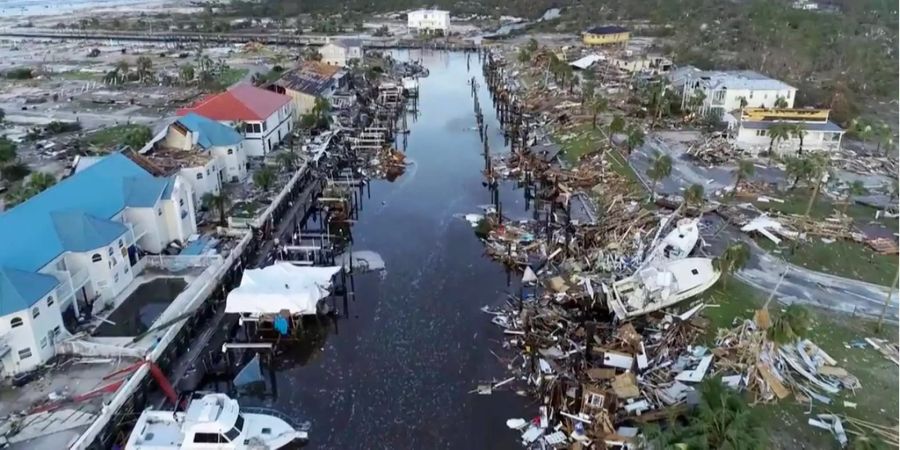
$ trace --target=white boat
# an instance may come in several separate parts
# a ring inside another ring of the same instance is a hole
[[[185,411],[166,411],[148,410],[143,412],[137,422],[125,447],[126,450],[206,450],[210,449],[223,450],[273,450],[282,448],[294,442],[307,439],[307,433],[296,429],[274,411],[266,411],[262,413],[250,408],[240,409],[237,401],[223,394],[213,393],[192,400]]]
[[[658,265],[652,265],[640,269],[633,275],[613,283],[612,288],[607,297],[608,306],[620,320],[638,316],[669,307],[675,304],[706,291],[718,281],[721,273],[713,268],[712,259],[707,258],[691,257]]]
[[[687,218],[682,218],[676,224],[675,228],[666,235],[662,240],[655,242],[652,248],[645,259],[642,268],[651,265],[659,266],[668,262],[677,260],[687,258],[696,246],[700,236],[699,229],[699,219]]]

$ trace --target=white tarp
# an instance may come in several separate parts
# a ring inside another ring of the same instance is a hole
[[[597,62],[605,59],[602,55],[594,54],[590,54],[570,63],[570,65],[582,70],[584,70],[588,68]]]
[[[286,262],[282,262],[260,269],[252,269],[244,271],[240,286],[230,292],[226,300],[226,313],[274,314],[286,309],[293,314],[311,315],[316,314],[318,301],[328,296],[333,276],[341,270],[340,266],[326,267],[300,267]]]

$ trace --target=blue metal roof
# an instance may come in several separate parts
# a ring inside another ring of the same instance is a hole
[[[106,246],[124,234],[128,229],[124,224],[94,217],[81,211],[69,211],[65,212],[50,212],[55,225],[57,234],[65,249],[69,251],[84,252]]]
[[[199,135],[197,144],[205,149],[217,146],[228,146],[235,145],[241,142],[243,137],[231,127],[192,112],[178,119],[177,122],[193,133],[197,133]]]
[[[147,206],[152,199],[162,196],[170,181],[166,179],[155,179],[134,162],[122,154],[116,153],[109,156],[42,192],[23,203],[0,215],[0,267],[36,272],[66,250],[69,237],[63,240],[58,231],[52,212],[80,212],[98,219],[111,219],[127,206]]]
[[[0,317],[29,308],[38,300],[44,297],[60,283],[54,276],[0,267]]]

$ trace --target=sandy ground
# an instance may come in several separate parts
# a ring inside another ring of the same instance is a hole
[[[163,12],[174,13],[189,13],[199,9],[195,7],[185,7],[185,2],[173,0],[71,0],[64,2],[56,0],[11,0],[0,3],[0,28],[14,26],[29,23],[36,27],[43,27],[52,26],[62,21],[69,22],[92,16],[102,16],[106,18],[117,16],[133,16],[143,13],[150,14]]]

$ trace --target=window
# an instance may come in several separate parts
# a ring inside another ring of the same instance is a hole
[[[179,205],[182,206],[184,205],[184,199],[182,198],[180,199],[179,200]]]
[[[261,131],[260,124],[258,123],[254,123],[253,126],[253,132],[256,133],[260,133]]]
[[[602,408],[604,403],[604,396],[592,392],[588,394],[587,404],[592,408]]]
[[[114,277],[114,281],[116,284],[119,280],[119,274],[115,274]]]
[[[102,261],[102,256],[98,253],[96,253],[92,255],[92,262],[98,262]]]
[[[117,265],[117,259],[114,257],[112,257],[110,261],[111,263],[111,267],[113,267]]]
[[[119,249],[124,248],[124,242],[121,238],[118,242]]]
[[[220,435],[213,433],[195,433],[193,443],[220,443],[219,437]]]
[[[691,269],[692,276],[693,275],[699,275],[699,271],[695,268],[696,269]]]
[[[751,89],[749,96],[750,99],[754,98],[753,97],[753,92]]]
[[[47,299],[47,305],[48,307],[53,305],[54,303],[54,299],[52,295],[49,295]]]
[[[266,122],[262,122],[262,131],[267,131],[267,126]]]
[[[48,343],[47,337],[43,337],[40,341],[40,347],[45,349]]]
[[[831,136],[831,141],[836,142],[840,140],[841,136],[841,134],[839,133],[832,133]]]
[[[161,208],[156,212],[158,212],[158,216],[161,216],[163,213]]]
[[[32,314],[33,318],[36,318],[40,316],[40,310],[37,306],[32,309]]]
[[[10,326],[11,328],[15,328],[23,325],[23,320],[19,317],[13,317],[10,321]]]
[[[109,247],[108,250],[108,254],[109,256],[113,256],[113,247]]]
[[[61,327],[59,326],[55,326],[52,332],[53,334],[53,336],[59,336],[61,333]]]
[[[228,155],[232,155],[233,153],[233,149],[229,149],[231,148],[227,149],[227,153]]]
[[[199,180],[203,179],[203,173],[201,172],[196,174],[196,178]]]
[[[233,441],[241,434],[244,424],[244,420],[243,416],[239,414],[236,420],[234,427],[225,434],[229,441]]]
[[[32,355],[30,348],[24,348],[26,349],[19,350],[18,353],[19,360],[24,360],[30,358]]]
[[[756,135],[759,136],[766,136],[766,130],[756,130]]]

